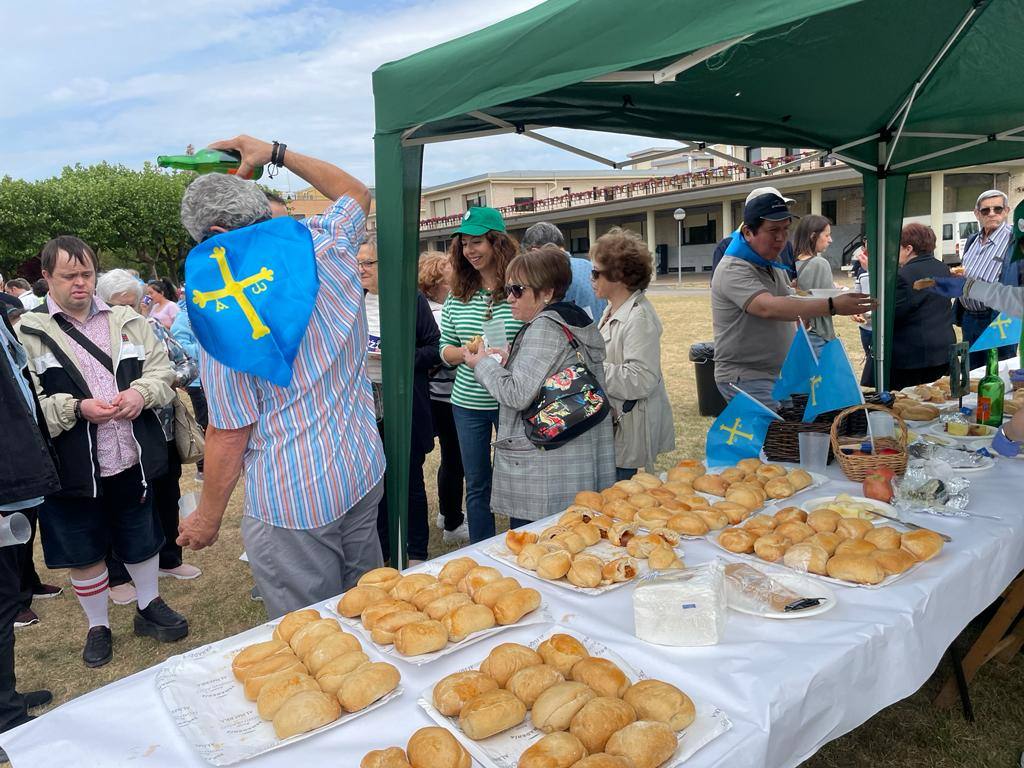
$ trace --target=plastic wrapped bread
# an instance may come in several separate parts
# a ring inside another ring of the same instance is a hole
[[[687,570],[653,573],[638,584],[633,594],[635,633],[638,639],[654,644],[674,646],[700,646],[717,644],[724,629],[727,608],[723,564],[719,559],[708,564]]]

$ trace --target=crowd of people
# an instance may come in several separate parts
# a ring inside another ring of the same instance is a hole
[[[4,428],[24,448],[1,463],[0,513],[20,511],[39,525],[46,567],[66,571],[88,626],[82,656],[86,667],[106,665],[115,653],[107,603],[135,603],[134,632],[162,643],[187,636],[189,621],[160,598],[159,576],[190,580],[202,575],[182,554],[215,544],[236,482],[244,476],[242,535],[257,594],[272,618],[340,593],[390,557],[384,450],[383,364],[391,349],[382,331],[377,243],[366,231],[370,190],[339,167],[276,144],[242,136],[212,146],[241,153],[239,174],[200,176],[185,190],[180,220],[196,242],[243,243],[232,235],[288,214],[285,204],[244,179],[246,170],[269,163],[285,167],[333,201],[324,213],[299,221],[319,284],[286,387],[232,366],[206,350],[217,326],[196,323],[182,286],[116,269],[102,273],[93,249],[73,235],[54,238],[41,251],[42,286],[16,278],[4,284],[0,394],[20,407],[0,415]],[[663,326],[646,293],[653,276],[650,246],[630,230],[613,229],[593,242],[587,259],[568,253],[562,232],[549,221],[532,225],[518,243],[494,208],[474,207],[464,216],[447,253],[426,252],[419,259],[405,555],[410,563],[427,559],[430,527],[424,465],[438,438],[437,526],[445,542],[480,541],[495,534],[497,513],[515,527],[563,510],[576,495],[655,468],[659,455],[673,449],[678,422],[672,412],[661,363]],[[860,322],[869,351],[871,299],[864,287],[829,298],[796,298],[794,290],[833,287],[831,267],[822,255],[831,241],[829,220],[807,215],[790,238],[791,202],[771,187],[753,191],[745,204],[742,225],[722,242],[711,284],[717,382],[727,401],[740,388],[773,408],[772,390],[798,323],[804,323],[815,346],[835,338],[834,315],[852,316]],[[1005,228],[1006,201],[1003,193],[985,193],[977,204],[983,229],[964,254],[967,280],[953,278],[934,256],[934,234],[912,224],[902,230],[893,377],[900,384],[932,380],[952,340],[954,316],[962,316],[964,335],[980,333],[983,307],[1021,301],[1020,293],[987,295],[987,283],[1017,280],[991,267],[1016,241]],[[42,583],[33,567],[31,544],[0,549],[0,567],[7,570],[0,606],[0,731],[19,724],[50,697],[46,691],[15,692],[12,629],[33,618],[30,599],[57,596],[62,589]],[[196,469],[203,491],[193,512],[179,518],[181,454],[180,390],[187,393],[206,444]],[[545,420],[551,391],[576,387],[565,422]],[[914,279],[935,276],[939,294],[911,290]],[[1013,423],[1003,438],[1019,447],[1024,425]]]

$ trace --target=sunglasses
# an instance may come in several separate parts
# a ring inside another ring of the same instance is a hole
[[[983,215],[989,215],[990,213],[1001,214],[1007,209],[1003,206],[992,206],[990,207],[984,207],[977,210]]]
[[[526,289],[529,287],[521,284],[507,284],[505,287],[505,292],[507,296],[511,296],[520,299],[523,295]]]

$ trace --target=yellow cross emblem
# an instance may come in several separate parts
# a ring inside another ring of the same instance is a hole
[[[822,375],[815,375],[810,378],[810,400],[812,406],[816,406],[816,388],[822,381]]]
[[[1012,324],[1012,320],[1004,315],[999,315],[990,325],[990,327],[994,327],[998,330],[1001,340],[1005,340],[1007,336],[1005,329],[1006,326]]]
[[[224,247],[215,247],[210,257],[217,261],[224,284],[223,288],[212,291],[193,291],[193,302],[200,308],[204,308],[207,303],[213,301],[217,313],[228,307],[220,299],[233,297],[248,321],[252,330],[252,339],[258,339],[270,333],[269,327],[265,325],[245,293],[245,289],[251,286],[254,294],[262,293],[267,290],[266,282],[274,281],[274,272],[263,266],[257,274],[239,280],[235,279],[226,260],[226,253]]]
[[[741,418],[737,417],[734,422],[733,426],[729,427],[724,424],[719,425],[719,430],[727,432],[730,435],[726,443],[728,445],[733,445],[736,437],[742,437],[748,440],[753,440],[753,434],[740,431],[741,423]]]

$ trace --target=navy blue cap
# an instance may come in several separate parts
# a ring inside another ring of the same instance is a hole
[[[770,193],[757,196],[745,204],[743,215],[743,221],[749,227],[756,227],[761,220],[776,221],[799,218],[788,209],[787,202],[782,196]]]

